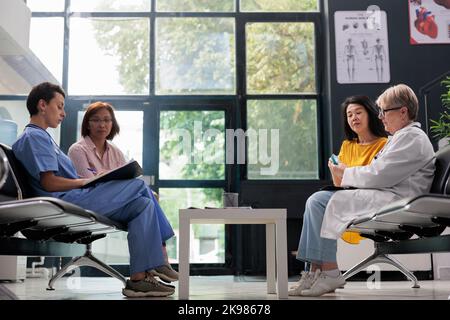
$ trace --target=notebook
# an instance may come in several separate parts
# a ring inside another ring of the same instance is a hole
[[[102,173],[91,178],[87,180],[82,188],[91,187],[97,183],[110,181],[113,180],[121,180],[132,179],[141,176],[143,172],[142,168],[136,160],[131,160],[123,165],[117,168],[107,172]]]

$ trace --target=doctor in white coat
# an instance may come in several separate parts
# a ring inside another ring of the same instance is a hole
[[[379,96],[377,103],[380,109],[379,117],[383,121],[386,131],[391,134],[385,146],[369,165],[346,168],[344,164],[336,165],[328,163],[333,176],[342,177],[341,186],[358,188],[354,190],[344,190],[335,192],[321,191],[314,194],[308,199],[305,209],[302,233],[299,246],[297,259],[312,263],[312,271],[303,273],[296,286],[289,291],[290,295],[311,296],[318,296],[331,292],[345,284],[336,262],[337,240],[354,219],[371,216],[376,210],[391,202],[406,197],[411,197],[429,192],[432,183],[435,167],[435,156],[433,148],[428,137],[420,128],[420,123],[416,122],[418,111],[418,100],[412,89],[403,84],[389,88]]]

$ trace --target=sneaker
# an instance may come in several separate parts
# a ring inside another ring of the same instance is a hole
[[[320,272],[320,270],[316,270],[315,272],[307,272],[305,271],[301,272],[301,276],[298,282],[289,289],[288,294],[290,296],[301,296],[302,294],[301,295],[302,290],[305,290],[310,288],[313,283],[315,278],[317,277]]]
[[[151,270],[149,273],[153,276],[157,276],[158,277],[163,281],[167,282],[171,282],[178,281],[179,277],[179,276],[178,272],[173,269],[170,264],[165,264],[167,265],[163,265]]]
[[[337,277],[331,277],[327,275],[323,272],[321,272],[315,280],[310,289],[304,290],[301,293],[302,296],[320,296],[324,294],[333,292],[337,289],[345,285],[345,279],[341,274]]]
[[[135,281],[127,280],[126,286],[122,291],[123,295],[131,298],[140,297],[163,297],[171,295],[175,292],[175,288],[171,286],[168,286],[158,281],[152,276],[146,276],[143,280]]]

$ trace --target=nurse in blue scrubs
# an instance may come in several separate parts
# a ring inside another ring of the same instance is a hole
[[[138,179],[112,181],[97,184],[93,187],[87,188],[81,188],[86,180],[79,178],[71,161],[58,147],[46,130],[48,128],[56,128],[65,118],[64,103],[65,95],[63,90],[57,85],[46,82],[33,87],[27,99],[27,108],[30,114],[30,122],[12,147],[14,153],[17,159],[22,162],[31,177],[31,184],[36,196],[46,196],[55,197],[101,214],[113,220],[126,224],[128,228],[128,241],[130,256],[130,270],[131,276],[123,293],[128,296],[163,296],[173,294],[175,288],[163,284],[155,279],[152,275],[159,275],[154,270],[167,271],[167,263],[163,253],[161,243],[172,237],[174,233],[169,223],[150,190],[143,181]]]

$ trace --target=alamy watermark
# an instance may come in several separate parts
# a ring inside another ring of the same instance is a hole
[[[369,267],[368,265],[366,272],[369,273],[374,272],[368,278],[366,282],[366,287],[371,290],[376,289],[380,289],[381,287],[381,270],[379,266],[375,265],[370,265]]]
[[[379,6],[375,5],[371,5],[366,9],[366,13],[368,17],[367,26],[368,30],[379,30],[382,28],[381,21],[381,11]]]
[[[66,278],[66,286],[67,288],[72,290],[77,289],[81,289],[81,272],[79,268],[75,268],[73,273]]]
[[[223,131],[214,128],[210,128],[203,130],[202,121],[194,121],[194,127],[191,135],[191,130],[177,128],[174,131],[175,138],[170,140],[178,140],[177,151],[186,159],[188,164],[223,164],[224,158],[226,164],[245,164],[258,164],[265,166],[260,168],[260,175],[274,175],[278,173],[279,167],[279,129],[254,129],[250,128],[245,131],[242,129],[225,129],[225,156],[223,153],[223,144],[218,142],[223,141]],[[246,144],[248,147],[248,159],[246,159]]]

